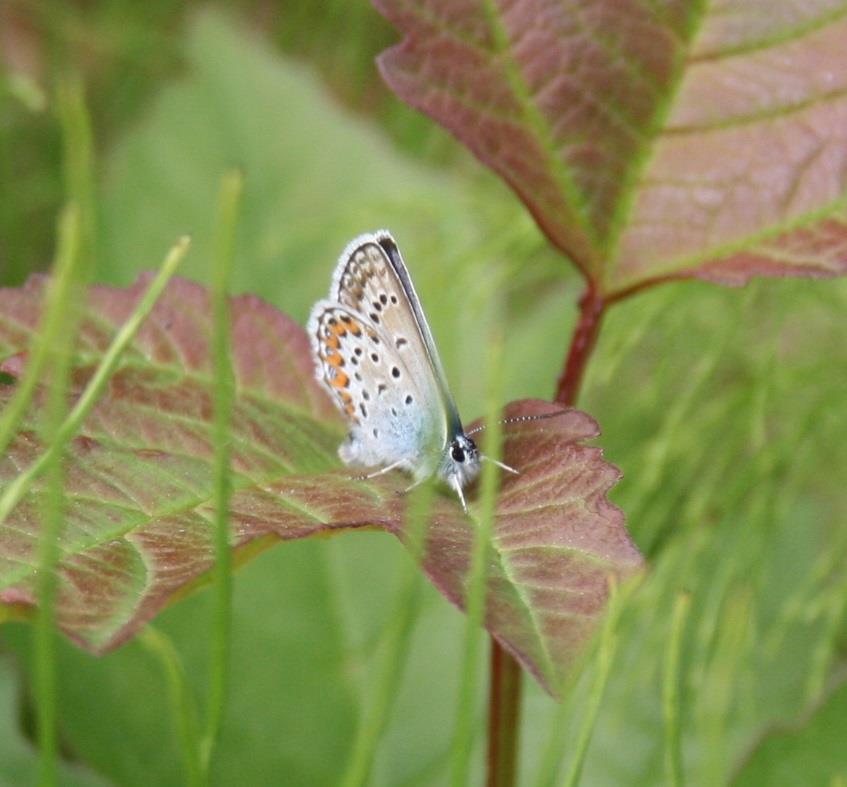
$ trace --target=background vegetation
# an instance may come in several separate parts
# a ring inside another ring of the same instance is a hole
[[[98,177],[95,278],[123,286],[154,265],[177,236],[190,231],[195,244],[180,273],[208,282],[217,186],[224,169],[239,164],[247,179],[234,274],[235,292],[257,292],[301,322],[324,291],[335,257],[351,236],[383,225],[393,230],[413,272],[460,408],[468,421],[484,411],[485,389],[477,364],[492,316],[506,323],[504,398],[551,397],[573,321],[581,282],[546,242],[511,194],[434,124],[401,105],[382,87],[371,61],[396,35],[368,4],[191,4],[159,2],[7,3],[2,12],[4,70],[0,103],[0,267],[3,285],[17,285],[51,259],[56,215],[63,199],[61,141],[52,90],[58,73],[82,73],[94,124]],[[615,659],[582,776],[589,785],[655,784],[666,778],[666,736],[681,735],[683,772],[691,784],[842,784],[846,782],[847,692],[845,681],[847,579],[845,370],[847,281],[770,280],[735,291],[701,283],[663,284],[612,309],[587,375],[581,407],[600,420],[606,457],[625,471],[612,499],[626,511],[633,537],[652,564],[648,577],[621,615]],[[347,534],[333,539],[280,545],[244,566],[235,580],[232,697],[216,759],[215,784],[332,784],[347,756],[360,711],[367,703],[406,554],[395,541],[380,534]],[[182,784],[181,757],[159,666],[136,641],[98,660],[63,641],[60,654],[60,718],[67,784]],[[372,781],[378,785],[433,785],[446,783],[464,620],[423,580],[410,659]],[[9,623],[0,628],[0,782],[26,785],[34,772],[27,626]],[[533,784],[551,735],[568,760],[595,668],[590,664],[563,710],[527,680],[520,783]],[[202,695],[211,594],[201,591],[169,609],[158,621],[180,652],[190,684]],[[684,609],[680,659],[681,718],[668,726],[662,701],[674,606]]]

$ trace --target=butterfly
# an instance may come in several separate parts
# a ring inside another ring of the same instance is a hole
[[[337,451],[344,464],[381,468],[363,477],[370,478],[399,468],[412,474],[414,482],[409,489],[435,475],[454,490],[467,513],[463,488],[478,476],[483,458],[515,474],[517,470],[481,454],[473,440],[464,430],[423,311],[397,244],[388,231],[381,230],[356,237],[343,251],[335,269],[328,299],[318,301],[313,307],[308,325],[316,366],[316,376],[349,423],[349,434]]]

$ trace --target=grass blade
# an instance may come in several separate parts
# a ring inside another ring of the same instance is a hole
[[[60,557],[60,539],[65,510],[64,488],[65,484],[64,453],[72,432],[63,431],[62,424],[66,419],[71,367],[83,293],[92,265],[95,207],[91,127],[80,79],[71,77],[60,80],[56,97],[61,122],[66,195],[69,205],[60,216],[57,260],[46,294],[42,330],[35,339],[37,364],[25,374],[25,382],[18,401],[3,429],[3,448],[30,401],[37,383],[46,382],[46,404],[40,415],[41,440],[48,448],[43,466],[46,481],[41,502],[42,525],[38,540],[36,589],[37,605],[33,656],[39,754],[39,783],[44,786],[57,784],[57,738],[55,638],[58,583],[57,570]]]
[[[204,770],[208,773],[212,752],[219,733],[224,714],[229,686],[232,594],[229,507],[231,492],[230,453],[230,425],[234,396],[234,379],[231,361],[229,299],[229,290],[239,209],[243,187],[241,172],[233,171],[224,176],[221,188],[217,223],[218,229],[214,249],[214,268],[212,280],[213,341],[214,376],[216,381],[214,392],[214,470],[215,538],[214,605],[211,638],[210,668],[206,726],[201,755]]]
[[[492,536],[500,469],[492,462],[484,462],[482,469],[479,515],[476,519],[477,526],[473,542],[467,586],[464,654],[457,703],[457,713],[451,762],[451,783],[456,787],[468,784],[476,714],[475,696],[477,687],[477,670],[482,646],[486,599],[486,570]],[[502,427],[499,422],[502,381],[502,341],[497,336],[489,343],[489,404],[487,408],[483,452],[493,459],[499,459],[501,453]],[[488,765],[508,782],[508,774],[502,773],[495,762]]]
[[[665,751],[664,756],[668,782],[671,787],[682,787],[684,783],[682,761],[680,715],[681,706],[680,689],[680,656],[685,625],[690,608],[691,596],[684,591],[678,595],[673,608],[668,646],[666,651],[663,690],[663,709],[665,733]]]
[[[152,626],[147,625],[139,634],[139,641],[158,661],[165,675],[177,733],[184,758],[186,784],[193,787],[205,784],[201,762],[196,706],[179,655],[170,639],[162,632]]]
[[[63,257],[69,250],[61,245],[72,243],[75,247],[73,265],[86,268],[65,280],[64,285],[70,287],[73,280],[87,281],[91,266],[94,226],[94,198],[91,130],[81,82],[78,77],[64,77],[57,86],[56,101],[62,127],[63,159],[65,190],[69,205],[73,204],[59,220],[59,240],[54,275],[59,276]],[[45,365],[51,360],[50,349],[61,338],[56,332],[62,325],[64,311],[54,312],[52,322],[49,308],[45,310],[39,338],[35,340],[22,376],[17,382],[15,395],[0,415],[0,454],[5,452],[17,426],[30,401],[38,383],[44,379]],[[68,304],[69,292],[54,290],[56,300]],[[64,264],[72,264],[66,258]]]
[[[68,201],[75,203],[79,211],[81,264],[85,267],[84,281],[88,279],[95,266],[94,257],[96,242],[96,195],[94,169],[93,137],[90,118],[86,106],[83,82],[78,74],[62,76],[58,83],[56,95],[57,105],[62,132],[63,153],[62,157],[64,190]]]
[[[34,674],[39,750],[39,783],[44,786],[57,784],[57,761],[55,636],[57,581],[56,571],[59,558],[59,544],[64,508],[64,477],[63,456],[67,438],[62,438],[60,426],[66,413],[69,372],[78,315],[79,296],[80,220],[78,210],[72,206],[65,210],[60,218],[58,255],[47,296],[43,330],[37,338],[37,353],[43,356],[45,368],[50,369],[50,383],[41,422],[42,440],[50,446],[49,459],[45,464],[46,485],[42,508],[42,527],[38,542],[36,594],[38,601],[34,633]]]
[[[57,431],[56,438],[57,442],[67,441],[75,434],[97,400],[117,365],[124,351],[135,335],[187,251],[190,239],[183,236],[168,253],[159,271],[133,312],[115,336],[82,394]],[[0,498],[0,525],[26,493],[36,478],[40,476],[57,451],[54,445],[50,444],[40,457],[8,485]],[[46,335],[55,336],[55,328],[45,324]],[[39,368],[44,369],[43,362]]]
[[[617,622],[622,607],[621,594],[614,578],[610,577],[610,589],[607,610],[597,653],[594,678],[581,724],[577,736],[573,759],[569,770],[563,783],[564,787],[575,787],[579,781],[594,727],[605,690],[609,674],[618,645]]]
[[[401,581],[396,608],[386,629],[382,672],[375,686],[372,699],[359,726],[349,761],[340,782],[343,787],[359,787],[367,783],[380,738],[388,720],[407,658],[413,624],[418,605],[421,579],[419,565],[423,551],[430,512],[435,492],[433,482],[419,484],[410,494],[407,514],[409,549],[413,559],[405,567]]]

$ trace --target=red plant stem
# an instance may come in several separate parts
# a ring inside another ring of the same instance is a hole
[[[587,361],[590,357],[594,348],[601,324],[606,305],[605,299],[598,296],[593,285],[589,285],[579,302],[580,312],[572,337],[564,369],[559,379],[555,398],[555,402],[568,406],[574,406],[577,400]]]
[[[516,778],[519,723],[521,704],[521,668],[516,660],[492,636],[491,641],[490,672],[490,696],[488,742],[488,764],[487,787],[512,787],[515,783]]]
[[[522,682],[522,671],[517,661],[492,636],[491,641],[490,671],[487,787],[513,787],[516,779]],[[591,282],[579,302],[580,313],[573,332],[563,371],[558,380],[555,402],[568,406],[575,406],[587,363],[595,346],[607,303],[597,292]]]

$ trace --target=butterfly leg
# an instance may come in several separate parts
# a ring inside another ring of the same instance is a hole
[[[467,514],[468,510],[462,488],[457,475],[453,475],[450,480],[450,484],[453,488],[457,494],[461,503],[464,513]]]
[[[383,475],[391,471],[400,467],[405,461],[403,458],[385,467],[371,473],[362,475],[351,476],[351,480],[369,480]]]
[[[405,495],[422,484],[424,481],[428,480],[428,476],[424,476],[413,483],[405,489],[403,490],[402,494]]]
[[[458,479],[454,477],[450,484],[452,488],[456,491],[462,506],[465,513],[468,513],[468,511],[462,489],[458,482]],[[428,475],[416,481],[404,490],[401,494],[406,495],[425,481],[429,479]]]

